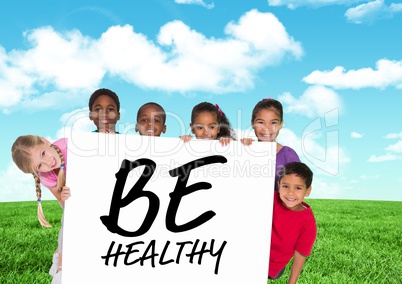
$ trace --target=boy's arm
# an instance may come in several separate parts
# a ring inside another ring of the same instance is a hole
[[[295,251],[294,256],[293,263],[291,269],[291,271],[288,283],[290,283],[288,284],[296,283],[298,278],[300,274],[306,259],[306,256],[305,256],[301,254],[297,251]]]

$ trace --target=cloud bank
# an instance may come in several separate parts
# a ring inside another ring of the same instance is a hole
[[[76,30],[61,33],[50,27],[43,27],[25,32],[24,37],[29,45],[29,49],[6,52],[0,45],[0,87],[3,91],[0,100],[0,109],[6,112],[26,106],[32,108],[38,107],[55,108],[66,105],[75,106],[83,102],[79,98],[97,87],[106,76],[116,77],[142,88],[184,93],[198,91],[215,93],[213,94],[244,91],[253,87],[256,74],[261,68],[278,65],[287,56],[298,60],[303,54],[302,46],[288,34],[280,21],[271,13],[262,13],[256,10],[250,10],[240,17],[238,21],[230,21],[224,29],[225,36],[221,38],[208,38],[180,21],[172,21],[161,27],[155,42],[138,32],[130,25],[112,26],[98,38],[91,38]]]
[[[383,162],[388,161],[401,160],[402,158],[401,154],[402,152],[402,132],[398,133],[391,133],[385,136],[385,139],[395,139],[399,140],[395,142],[395,143],[388,146],[384,149],[386,153],[378,156],[376,155],[371,155],[368,160],[368,162]]]
[[[358,24],[372,24],[377,21],[383,19],[388,19],[392,18],[396,14],[402,12],[402,4],[398,3],[391,3],[388,7],[384,2],[384,0],[377,0],[363,4],[357,6],[349,9],[345,12],[345,16],[347,20],[353,23]]]
[[[197,5],[199,5],[208,9],[210,9],[214,8],[214,3],[207,4],[202,0],[175,0],[175,3],[180,4]]]
[[[377,61],[375,70],[369,67],[356,70],[345,70],[345,68],[341,66],[336,66],[333,70],[319,71],[314,71],[302,79],[305,82],[309,84],[320,85],[331,87],[335,89],[351,89],[374,88],[383,89],[387,87],[394,87],[398,89],[402,89],[402,61],[394,61],[386,59],[382,59]]]
[[[372,24],[380,20],[393,18],[398,13],[402,12],[402,4],[398,3],[392,3],[389,5],[385,4],[384,0],[367,1],[363,0],[268,0],[268,6],[285,6],[289,9],[293,10],[302,7],[320,8],[324,6],[339,5],[347,6],[358,5],[351,8],[347,9],[344,15],[347,21],[356,24]]]

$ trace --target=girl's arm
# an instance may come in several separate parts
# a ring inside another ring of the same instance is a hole
[[[244,138],[240,139],[240,140],[243,145],[248,146],[252,144],[253,140],[252,138]]]
[[[178,137],[184,142],[189,142],[192,138],[192,136],[190,135],[183,135]]]
[[[305,262],[306,258],[307,257],[301,254],[297,251],[295,251],[294,256],[293,263],[292,265],[289,279],[288,284],[291,284],[296,283],[299,276],[301,272]]]
[[[64,202],[71,196],[70,192],[70,188],[66,186],[63,187],[62,191],[58,191],[57,188],[57,186],[53,187],[48,189],[51,191],[51,192],[59,202],[62,207],[64,207]]]
[[[232,138],[230,137],[221,137],[220,136],[219,141],[222,146],[227,146],[232,140]]]
[[[69,187],[65,186],[64,186],[61,192],[61,200],[64,204],[64,200],[65,201],[71,196],[70,189]]]

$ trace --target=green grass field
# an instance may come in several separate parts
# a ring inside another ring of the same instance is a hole
[[[51,281],[51,277],[48,273],[52,259],[52,255],[57,247],[57,239],[62,211],[57,201],[43,201],[42,203],[46,218],[54,226],[51,228],[42,228],[37,219],[37,202],[20,202],[0,203],[0,213],[1,217],[0,222],[0,284],[12,284],[35,284],[44,283],[49,284]]]
[[[402,283],[402,202],[360,201],[307,199],[307,203],[311,205],[316,217],[318,229],[318,236],[311,257],[308,258],[298,282],[299,283]],[[51,278],[47,271],[50,267],[52,255],[57,246],[57,238],[62,210],[56,201],[44,201],[43,206],[47,219],[55,227],[42,229],[36,218],[36,202],[20,202],[0,203],[0,284],[28,284],[50,283]],[[280,279],[267,283],[286,283],[290,264],[284,274]],[[238,283],[242,284],[254,284],[252,283]]]

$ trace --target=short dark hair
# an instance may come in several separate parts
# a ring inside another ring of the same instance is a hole
[[[137,121],[138,121],[140,113],[141,113],[142,109],[146,107],[147,106],[155,106],[155,107],[160,109],[160,114],[162,118],[163,122],[164,125],[166,121],[166,113],[162,106],[157,103],[153,102],[149,102],[144,104],[138,109],[137,114]]]
[[[285,165],[279,170],[278,175],[278,181],[280,182],[282,178],[286,175],[296,174],[294,175],[296,175],[305,181],[306,187],[307,189],[311,186],[313,178],[313,173],[309,167],[305,164],[301,162],[290,162]]]
[[[101,88],[101,89],[96,90],[91,96],[89,100],[89,109],[91,112],[92,108],[92,107],[95,101],[99,96],[104,95],[108,96],[115,102],[117,109],[118,113],[120,110],[120,104],[119,99],[116,93],[110,90],[105,88]]]
[[[270,98],[265,98],[267,99],[263,99],[256,104],[252,112],[252,116],[251,120],[252,124],[258,113],[263,109],[273,109],[275,112],[279,117],[281,123],[283,120],[283,109],[282,104],[278,101],[274,99]]]

